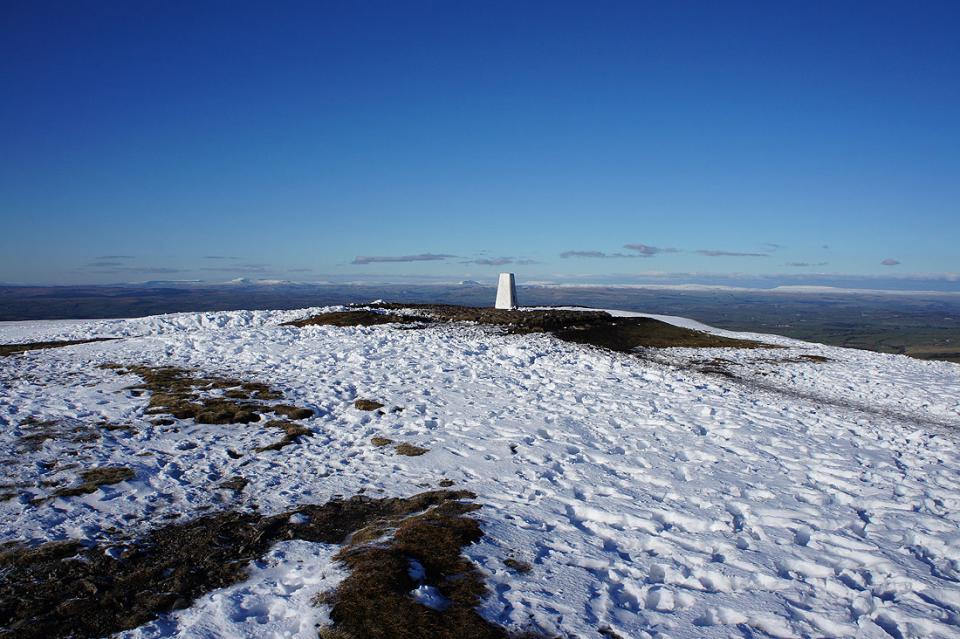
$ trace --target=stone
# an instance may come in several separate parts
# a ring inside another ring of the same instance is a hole
[[[500,273],[495,308],[498,309],[513,309],[517,308],[517,301],[514,273]]]

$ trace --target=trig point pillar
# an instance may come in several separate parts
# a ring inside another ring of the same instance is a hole
[[[495,308],[498,309],[515,309],[517,306],[517,301],[514,273],[500,273]]]

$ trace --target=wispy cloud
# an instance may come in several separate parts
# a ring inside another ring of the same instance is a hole
[[[767,242],[760,245],[766,250],[775,251],[779,249],[784,248],[784,245],[779,244],[770,242]]]
[[[210,260],[237,260],[241,258],[235,256],[213,255],[208,255],[203,257],[203,259]]]
[[[129,261],[137,258],[127,255],[103,255],[81,266],[80,270],[92,273],[107,274],[162,274],[183,273],[183,269],[170,267],[133,265]]]
[[[768,253],[736,252],[732,251],[716,250],[701,249],[696,251],[698,254],[710,257],[769,257]]]
[[[472,264],[484,266],[498,266],[511,264],[524,265],[539,264],[536,260],[525,258],[520,258],[505,256],[494,258],[478,258],[470,260],[461,261],[462,264]]]
[[[901,273],[851,274],[831,272],[800,272],[796,271],[756,274],[737,272],[720,273],[644,271],[629,273],[575,274],[559,273],[544,278],[540,283],[592,285],[652,285],[665,284],[684,286],[713,285],[745,287],[801,286],[808,285],[859,288],[921,289],[927,285],[932,290],[947,290],[960,292],[955,286],[948,288],[940,285],[960,284],[960,273],[949,272],[939,273]]]
[[[803,262],[789,262],[786,266],[797,267],[820,267],[828,265],[828,262],[819,262],[815,263]]]
[[[442,261],[447,259],[456,257],[455,255],[445,254],[441,254],[423,253],[423,254],[400,256],[358,256],[353,260],[352,264],[361,265],[376,263],[389,263],[408,262],[431,261]]]
[[[895,266],[901,264],[899,260],[892,258],[886,258],[880,262],[881,265],[888,266]]]
[[[597,259],[620,258],[631,258],[642,257],[638,254],[608,253],[600,251],[580,251],[572,250],[560,253],[560,257],[564,259],[573,258],[592,258]]]
[[[501,257],[497,258],[479,258],[460,262],[463,264],[472,264],[490,266],[497,266],[511,264],[515,261],[513,257]]]
[[[680,249],[659,247],[638,243],[626,244],[622,247],[637,252],[638,256],[643,257],[652,257],[658,254],[665,253],[678,253]]]
[[[108,268],[91,269],[91,272],[110,274],[173,274],[186,272],[182,269],[169,267],[129,266],[116,266]]]
[[[260,274],[265,273],[271,270],[271,265],[266,263],[240,263],[227,266],[219,266],[203,267],[199,270],[210,272],[219,272],[236,273],[240,272],[250,274]]]

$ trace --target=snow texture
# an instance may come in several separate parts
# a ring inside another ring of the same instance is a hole
[[[595,638],[606,628],[624,637],[960,637],[960,456],[960,365],[816,345],[778,337],[710,331],[784,346],[776,350],[668,349],[623,355],[563,342],[546,335],[513,336],[475,325],[432,325],[420,331],[381,327],[279,327],[279,323],[333,308],[168,315],[129,320],[0,323],[0,343],[115,336],[124,338],[0,358],[0,462],[4,484],[28,485],[23,495],[0,503],[0,541],[107,540],[112,526],[134,534],[175,516],[182,520],[215,509],[242,508],[271,513],[358,493],[405,496],[434,487],[444,478],[477,493],[485,538],[465,550],[491,586],[480,613],[505,626]],[[309,602],[344,576],[331,559],[337,548],[293,540],[279,545],[251,567],[248,581],[206,595],[190,607],[123,636],[314,636],[325,612]],[[272,442],[278,434],[253,425],[153,425],[143,416],[147,400],[124,389],[139,380],[96,367],[105,362],[182,366],[269,383],[318,415],[305,422],[316,435],[277,451],[253,455],[252,449]],[[40,481],[71,480],[79,469],[107,463],[132,467],[135,478],[82,496],[31,504],[29,499],[50,494]],[[136,426],[130,431],[103,429],[99,443],[52,438],[36,451],[17,447],[26,417],[78,425],[105,421]],[[403,457],[369,443],[376,434],[431,449],[421,457]],[[380,414],[351,408],[360,396],[404,409]],[[735,378],[697,371],[697,362],[719,357]],[[238,474],[251,482],[243,492],[217,489],[218,483]],[[531,564],[532,571],[519,573],[503,563],[509,556]],[[427,605],[438,602],[423,585],[411,594]],[[828,357],[826,363],[800,360],[801,354]]]

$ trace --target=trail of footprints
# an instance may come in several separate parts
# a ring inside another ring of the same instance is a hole
[[[864,421],[801,401],[786,404],[769,393],[635,359],[591,353],[543,338],[493,337],[480,329],[446,327],[419,331],[355,329],[348,340],[330,328],[277,337],[263,330],[266,349],[244,348],[243,365],[252,375],[301,392],[304,400],[322,406],[317,435],[297,447],[297,454],[240,461],[205,451],[181,451],[182,459],[157,454],[154,493],[144,499],[158,515],[186,502],[202,507],[208,498],[187,489],[189,472],[224,478],[241,466],[261,509],[277,509],[336,490],[348,495],[362,490],[393,491],[449,479],[480,494],[486,538],[466,551],[487,572],[492,590],[483,612],[520,628],[532,624],[547,632],[597,637],[604,627],[623,636],[955,636],[960,633],[960,550],[956,523],[960,493],[955,446],[870,418]],[[238,356],[228,340],[201,334],[188,340],[174,334],[139,346],[114,344],[103,350],[135,349],[129,357],[162,354],[174,364],[229,368]],[[432,450],[421,458],[400,458],[368,445],[373,435],[412,441]],[[403,406],[403,412],[378,414],[338,409],[363,395]],[[64,411],[26,387],[20,403]],[[519,575],[501,562],[514,553],[534,568]],[[81,411],[90,397],[80,395],[68,404]]]

